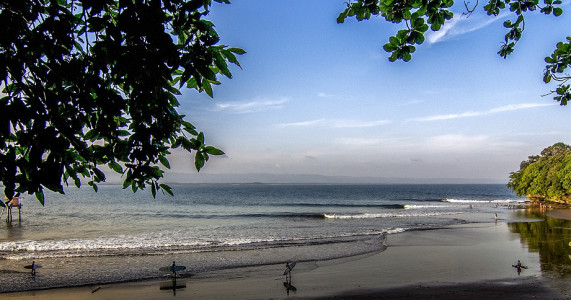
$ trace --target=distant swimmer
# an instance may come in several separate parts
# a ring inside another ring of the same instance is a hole
[[[527,266],[523,266],[521,262],[520,261],[519,259],[515,265],[512,265],[512,267],[516,268],[518,275],[521,273],[522,269],[526,269],[528,268]]]
[[[495,214],[495,218],[497,221],[498,217],[497,213],[495,213]]]

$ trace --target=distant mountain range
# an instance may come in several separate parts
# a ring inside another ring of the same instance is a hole
[[[409,178],[387,177],[363,177],[341,176],[330,176],[310,174],[279,174],[257,173],[235,174],[218,174],[196,173],[166,173],[163,182],[173,184],[182,183],[271,183],[294,184],[506,184],[508,180],[484,178]]]

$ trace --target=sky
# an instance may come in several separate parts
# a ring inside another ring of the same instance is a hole
[[[192,156],[175,151],[171,157],[171,174],[182,173],[188,181],[209,181],[221,174],[259,174],[291,176],[301,174],[363,178],[401,178],[411,182],[441,178],[474,182],[507,182],[510,173],[519,169],[520,162],[557,142],[571,143],[571,107],[560,106],[551,96],[543,96],[555,87],[543,83],[544,58],[552,53],[557,42],[565,39],[571,20],[571,5],[565,3],[563,15],[557,18],[536,12],[526,15],[525,31],[513,54],[504,60],[497,54],[506,31],[503,22],[514,17],[505,13],[497,18],[486,16],[482,3],[470,17],[462,16],[464,5],[460,0],[452,9],[456,16],[439,31],[429,33],[425,42],[418,47],[410,62],[388,62],[389,55],[382,48],[392,34],[405,26],[386,22],[381,16],[360,22],[350,18],[343,24],[337,24],[336,18],[346,5],[343,0],[234,0],[230,5],[214,3],[208,19],[214,22],[223,44],[244,49],[247,53],[238,57],[242,68],[232,67],[233,79],[221,78],[222,84],[214,88],[214,98],[186,89],[180,97],[179,111],[206,136],[206,143],[222,149],[227,155],[211,158],[200,174],[193,170]]]

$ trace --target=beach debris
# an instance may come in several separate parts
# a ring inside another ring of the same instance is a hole
[[[96,292],[101,289],[101,286],[99,286],[97,287],[91,291],[92,293],[92,294]]]
[[[522,263],[520,261],[519,259],[515,265],[512,265],[512,267],[516,268],[518,275],[520,275],[520,274],[522,270],[522,269],[526,269],[529,267],[522,265]]]

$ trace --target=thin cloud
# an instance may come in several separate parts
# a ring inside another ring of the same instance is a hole
[[[473,15],[469,17],[463,15],[459,13],[455,13],[453,18],[445,23],[439,31],[429,31],[426,35],[426,39],[429,44],[433,44],[460,36],[480,29],[502,19],[507,14],[501,14],[497,17],[491,16],[485,16],[483,15],[479,16]]]
[[[294,127],[307,127],[322,123],[325,120],[323,119],[319,119],[315,120],[305,121],[299,122],[287,123],[279,124],[278,126],[279,128]]]
[[[482,112],[474,112],[468,111],[470,112],[466,112],[458,114],[437,115],[427,117],[412,119],[410,120],[413,121],[426,122],[431,121],[446,120],[462,118],[479,116],[483,114]]]
[[[220,111],[228,111],[236,113],[247,113],[263,111],[267,110],[274,109],[282,108],[284,103],[286,103],[288,99],[282,98],[275,100],[261,100],[238,102],[225,102],[216,104],[216,109]]]
[[[504,106],[490,109],[489,113],[493,113],[511,111],[525,109],[539,107],[552,106],[557,104],[552,103],[548,104],[549,103],[520,103],[522,104],[518,104],[508,105]]]
[[[319,92],[318,94],[317,92],[317,96],[321,98],[334,98],[335,96],[336,95],[328,94],[323,92]]]
[[[379,138],[338,138],[337,140],[336,138],[336,143],[341,145],[357,147],[372,146],[379,145],[384,143],[388,140],[387,139]]]
[[[337,121],[332,123],[333,127],[338,128],[364,128],[381,126],[390,123],[390,121],[386,120],[380,120],[376,121],[361,122],[355,121]]]
[[[352,98],[343,95],[326,93],[324,92],[318,92],[317,95],[317,97],[325,99],[340,100],[344,100]]]
[[[552,106],[556,104],[538,103],[523,103],[521,104],[517,104],[509,105],[493,108],[489,110],[485,111],[471,111],[455,114],[437,115],[419,118],[410,119],[406,121],[426,122],[445,120],[464,118],[470,117],[483,116],[503,112],[513,111],[539,107]]]
[[[278,126],[279,128],[294,127],[305,127],[316,126],[336,128],[365,128],[381,126],[391,122],[387,120],[367,121],[360,121],[338,120],[334,120],[318,119],[316,120],[305,121],[299,122],[287,123],[279,124]]]

